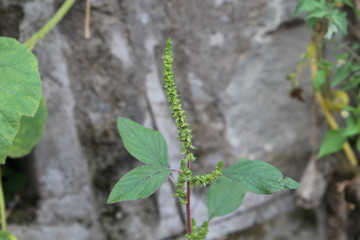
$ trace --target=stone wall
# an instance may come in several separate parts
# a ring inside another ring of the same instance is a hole
[[[181,158],[174,128],[161,86],[161,59],[166,38],[171,37],[174,43],[175,67],[176,80],[193,129],[198,160],[194,165],[194,170],[201,173],[213,168],[218,161],[223,160],[227,166],[241,158],[258,159],[270,162],[280,168],[286,175],[299,179],[311,151],[308,141],[311,124],[307,104],[291,100],[288,96],[290,86],[286,81],[286,75],[294,68],[310,37],[310,33],[301,21],[291,15],[297,1],[285,0],[254,0],[250,1],[218,0],[209,1],[195,0],[92,0],[91,39],[84,39],[83,32],[85,1],[78,1],[58,27],[42,40],[33,50],[38,58],[49,109],[49,117],[43,139],[35,151],[32,161],[35,171],[35,183],[39,197],[36,209],[36,217],[31,224],[14,224],[9,227],[21,239],[31,240],[54,239],[80,240],[125,239],[132,240],[175,239],[184,233],[183,213],[173,198],[170,183],[166,183],[157,193],[147,199],[111,205],[105,203],[112,185],[122,175],[139,164],[124,150],[116,129],[116,117],[124,116],[162,132],[168,142],[172,167],[176,168]],[[236,213],[213,220],[208,239],[218,239],[226,234],[242,230],[294,209],[293,192],[284,192],[271,196],[247,195],[243,205]],[[0,24],[2,33],[26,39],[47,21],[63,1],[53,0],[0,0],[0,17],[12,21],[12,25]],[[203,192],[195,191],[193,210],[199,221],[207,217]]]

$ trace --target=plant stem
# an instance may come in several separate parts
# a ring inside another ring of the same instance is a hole
[[[66,0],[58,10],[48,22],[37,32],[24,43],[24,46],[28,48],[30,50],[32,50],[38,41],[47,35],[62,19],[73,5],[76,1],[77,0]]]
[[[91,0],[87,0],[86,3],[86,7],[85,20],[84,31],[84,35],[86,39],[90,38],[90,22],[91,6]]]
[[[0,207],[1,223],[1,230],[7,231],[6,230],[7,226],[6,221],[6,215],[5,204],[3,190],[2,184],[1,167],[0,170]]]
[[[186,212],[186,216],[187,230],[187,234],[191,234],[192,233],[192,229],[191,212],[191,193],[190,182],[188,181],[186,182],[187,188],[187,197]],[[190,161],[188,161],[187,164],[187,168],[190,169],[191,165]]]
[[[183,173],[184,173],[184,172],[180,170],[174,169],[168,168],[174,172]]]
[[[311,76],[314,81],[317,74],[317,69],[319,53],[318,52],[318,37],[316,33],[314,31],[314,35],[312,40],[309,46],[310,59],[311,63],[310,65],[311,71]],[[338,129],[339,127],[337,122],[326,105],[325,102],[324,98],[321,92],[322,91],[315,91],[315,96],[318,103],[321,109],[330,128],[334,130]],[[346,141],[343,146],[343,150],[349,162],[352,166],[357,166],[357,160],[353,151],[348,141]]]

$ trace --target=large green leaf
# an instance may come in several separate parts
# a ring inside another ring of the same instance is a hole
[[[341,150],[346,140],[346,138],[344,135],[344,130],[342,129],[338,129],[336,130],[329,130],[326,134],[321,145],[319,150],[318,157],[320,158],[333,153],[337,152]]]
[[[129,119],[120,117],[117,123],[118,129],[122,139],[124,146],[129,153],[134,157],[140,161],[147,164],[151,164],[164,166],[168,166],[168,154],[167,145],[165,140],[163,136],[157,131],[143,127],[143,126]]]
[[[115,185],[110,194],[108,198],[107,203],[113,203],[126,200],[135,200],[145,198],[152,194],[166,181],[167,177],[171,171],[170,169],[161,166],[155,165],[144,165],[134,169],[128,173],[123,176]]]
[[[31,151],[37,144],[40,140],[44,130],[45,124],[47,117],[47,109],[45,99],[43,98],[34,117],[23,116],[21,119],[21,123],[20,128],[17,133],[12,145],[10,151],[8,155],[13,158],[18,158],[26,155],[30,153]]]
[[[290,178],[284,178],[281,172],[275,167],[265,162],[257,160],[240,160],[235,164],[227,169],[223,172],[223,176],[227,177],[234,181],[239,183],[245,187],[249,191],[260,194],[270,194],[281,190],[288,189],[295,189],[301,187],[298,183]]]
[[[17,238],[13,235],[7,231],[3,230],[0,230],[0,240],[17,240]]]
[[[219,179],[212,183],[207,192],[207,197],[206,201],[208,210],[208,215],[209,219],[217,216],[221,216],[232,212],[239,208],[243,201],[244,195],[245,197],[246,189],[242,185],[236,182],[225,176],[221,176]]]
[[[38,64],[36,58],[29,50],[14,39],[2,37],[0,37],[0,164],[4,163],[17,132],[20,126],[20,120],[23,115],[30,116],[34,116],[41,100],[41,81],[38,69]]]

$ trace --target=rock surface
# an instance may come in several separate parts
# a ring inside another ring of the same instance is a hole
[[[176,137],[176,130],[169,115],[161,81],[162,57],[165,40],[169,37],[173,38],[176,80],[193,129],[198,160],[194,165],[194,170],[201,173],[211,170],[221,159],[228,166],[240,158],[259,159],[273,163],[288,176],[299,179],[311,151],[308,141],[310,123],[307,103],[296,102],[288,97],[290,87],[285,76],[294,68],[310,37],[310,33],[301,21],[294,19],[291,14],[296,1],[276,0],[271,1],[263,0],[242,1],[228,0],[198,1],[190,0],[137,0],[92,0],[91,33],[91,39],[84,39],[83,32],[85,1],[78,1],[57,28],[39,42],[34,51],[39,59],[44,86],[44,95],[48,98],[49,116],[44,137],[35,151],[34,165],[39,199],[36,218],[31,225],[11,225],[11,229],[20,239],[33,240],[52,239],[101,240],[124,239],[133,240],[174,239],[184,232],[183,216],[172,196],[171,183],[166,183],[156,194],[147,199],[111,205],[105,204],[111,186],[122,175],[139,164],[123,148],[116,129],[116,117],[124,116],[162,132],[168,142],[172,167],[176,168],[181,158]],[[239,231],[294,209],[294,202],[290,191],[270,196],[248,195],[242,207],[235,213],[215,220],[211,225],[209,239],[217,239],[229,233]],[[0,23],[0,32],[25,40],[45,23],[63,1],[54,0],[12,1],[0,0],[0,13],[5,12],[8,20],[14,15],[21,16],[21,20],[12,20],[11,28]],[[203,192],[195,192],[193,212],[200,222],[207,217]]]

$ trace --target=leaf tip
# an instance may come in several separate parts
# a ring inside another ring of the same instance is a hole
[[[284,180],[283,178],[283,183],[285,188],[290,189],[297,189],[301,187],[300,183],[299,183],[296,181],[288,177],[287,176]]]

